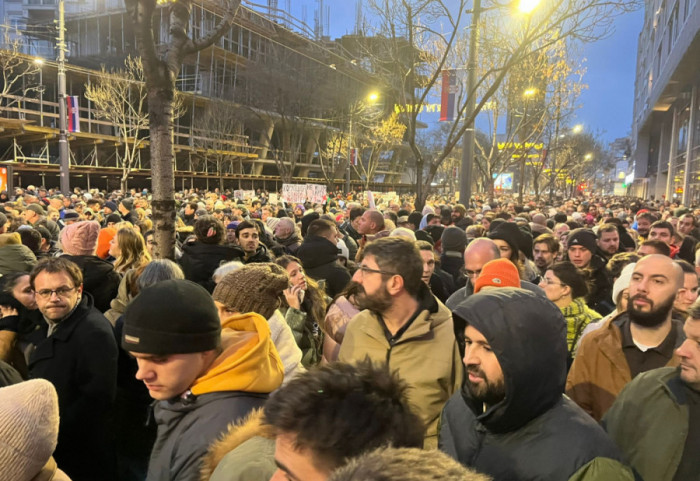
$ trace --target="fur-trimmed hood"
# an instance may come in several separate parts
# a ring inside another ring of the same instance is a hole
[[[274,440],[274,435],[272,427],[264,423],[263,418],[263,408],[253,410],[253,411],[239,422],[230,424],[226,432],[220,436],[218,440],[211,444],[206,454],[203,458],[200,474],[200,481],[209,481],[215,469],[227,454],[240,446],[240,445],[254,437],[261,437],[267,439]]]

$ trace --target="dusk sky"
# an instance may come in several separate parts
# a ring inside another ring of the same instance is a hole
[[[589,86],[580,97],[581,108],[577,111],[575,123],[582,123],[587,130],[600,133],[604,141],[612,142],[615,138],[628,136],[631,126],[635,76],[637,39],[643,23],[643,9],[620,17],[616,21],[615,31],[610,37],[591,44],[584,45],[582,53],[586,60],[587,72],[583,81]],[[325,0],[324,4],[330,7],[330,37],[335,38],[353,31],[355,20],[355,1],[341,0]],[[313,28],[314,12],[319,0],[291,0],[291,14],[301,20],[305,5],[307,22]],[[287,4],[286,0],[278,0],[281,9]]]

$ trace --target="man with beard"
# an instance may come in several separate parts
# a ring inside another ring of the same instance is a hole
[[[365,247],[364,256],[352,280],[359,284],[359,292],[355,297],[363,311],[356,315],[348,325],[338,357],[339,361],[355,363],[367,358],[378,363],[387,363],[391,372],[396,371],[409,386],[409,403],[421,417],[427,428],[425,445],[429,448],[436,447],[438,418],[445,403],[461,384],[463,371],[453,329],[451,312],[432,295],[428,287],[422,280],[423,262],[415,242],[399,237],[388,237],[375,240]]]
[[[604,224],[597,230],[597,238],[598,252],[608,261],[612,256],[620,251],[620,238],[618,228],[615,224]]]
[[[601,419],[624,387],[640,373],[666,366],[678,366],[678,360],[674,355],[674,350],[682,344],[685,339],[682,322],[672,318],[672,309],[679,291],[683,287],[684,277],[682,268],[666,256],[653,254],[644,257],[636,264],[629,286],[629,298],[627,311],[615,317],[604,326],[588,335],[582,341],[567,379],[566,392],[572,399],[597,420]]]
[[[698,454],[700,450],[700,348],[700,306],[694,305],[683,328],[688,339],[675,351],[680,360],[680,368],[668,367],[654,370],[643,374],[634,379],[622,392],[603,419],[604,427],[626,456],[635,470],[646,480],[671,480],[676,481],[698,479]]]
[[[647,211],[637,214],[636,220],[637,224],[637,231],[639,235],[638,243],[645,241],[649,236],[651,225],[657,220],[655,216]]]
[[[463,330],[465,379],[462,390],[450,399],[443,410],[439,438],[439,448],[463,464],[497,480],[578,480],[601,479],[634,480],[633,472],[623,464],[621,453],[602,428],[571,400],[562,394],[566,376],[566,324],[559,309],[545,298],[523,289],[499,288],[484,291],[470,297],[458,305],[452,314],[467,327]]]
[[[533,242],[533,254],[534,262],[541,276],[543,276],[549,267],[551,267],[555,262],[559,253],[560,247],[560,241],[552,234],[546,233],[538,236]]]
[[[238,226],[236,230],[236,238],[238,246],[233,247],[238,251],[241,262],[245,264],[259,262],[270,262],[271,258],[265,246],[260,241],[260,232],[252,221],[242,221]]]

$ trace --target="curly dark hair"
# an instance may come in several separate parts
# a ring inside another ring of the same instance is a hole
[[[380,446],[409,447],[422,447],[425,430],[424,423],[411,408],[407,399],[407,384],[385,366],[375,367],[368,359],[355,365],[337,362],[317,367],[294,378],[273,394],[266,404],[264,412],[265,421],[278,433],[293,434],[297,447],[311,450],[318,463],[330,470],[342,465],[349,459]]]

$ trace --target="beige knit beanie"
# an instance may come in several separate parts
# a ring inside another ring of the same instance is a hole
[[[15,481],[28,481],[35,477],[44,466],[52,455],[57,443],[59,420],[58,400],[55,389],[51,383],[42,379],[36,379],[5,387],[0,389],[0,478]]]
[[[255,312],[268,319],[279,305],[279,299],[283,290],[289,287],[289,278],[285,270],[276,264],[268,263],[257,263],[246,265],[226,275],[217,285],[212,294],[214,300],[223,304],[231,310],[242,313]]]

